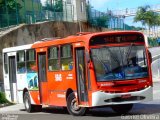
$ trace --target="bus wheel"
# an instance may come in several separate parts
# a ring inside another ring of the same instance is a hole
[[[127,113],[132,109],[133,105],[134,104],[124,104],[120,105],[115,105],[111,106],[112,110],[119,114],[126,114]]]
[[[28,92],[26,92],[24,96],[24,105],[27,112],[29,112],[29,113],[34,111],[34,105],[31,104],[31,102],[30,97]]]
[[[85,114],[86,110],[86,108],[84,107],[79,107],[75,96],[74,93],[72,93],[68,96],[67,101],[67,106],[68,112],[72,115],[77,116],[81,116]]]

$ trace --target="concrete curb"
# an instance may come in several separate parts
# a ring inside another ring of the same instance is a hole
[[[3,103],[5,104],[0,104],[0,108],[9,106],[14,105],[16,104],[8,103]]]
[[[3,107],[10,105],[7,103],[5,104],[0,104],[0,108]]]

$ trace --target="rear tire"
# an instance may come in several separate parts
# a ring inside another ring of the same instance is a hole
[[[112,110],[119,114],[126,114],[127,113],[132,109],[133,105],[134,104],[124,104],[120,105],[115,105],[111,106]]]
[[[68,96],[67,101],[67,109],[70,114],[76,116],[83,116],[85,114],[86,110],[86,108],[84,107],[79,107],[77,102],[76,99],[76,98],[73,92]]]
[[[30,96],[28,92],[27,91],[24,95],[24,105],[27,112],[32,113],[30,112],[41,111],[42,109],[42,105],[32,105],[31,103]]]

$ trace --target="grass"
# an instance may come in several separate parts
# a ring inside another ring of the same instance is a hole
[[[4,93],[2,92],[0,92],[0,104],[8,104],[6,103],[10,104],[10,103],[6,98]]]

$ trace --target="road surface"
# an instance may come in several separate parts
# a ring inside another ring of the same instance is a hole
[[[4,119],[8,117],[16,118],[13,120],[124,120],[122,119],[127,120],[133,118],[138,118],[133,120],[141,120],[141,118],[145,118],[144,120],[146,120],[145,116],[146,117],[150,118],[154,118],[154,120],[158,119],[159,120],[160,118],[160,82],[155,82],[154,84],[153,101],[135,104],[132,110],[126,115],[119,115],[115,113],[108,107],[102,108],[90,109],[85,116],[77,117],[70,115],[66,111],[61,108],[43,108],[42,112],[28,113],[24,110],[24,108],[23,104],[19,104],[7,107],[1,108],[0,109],[0,119],[5,120],[11,120],[9,119]]]

